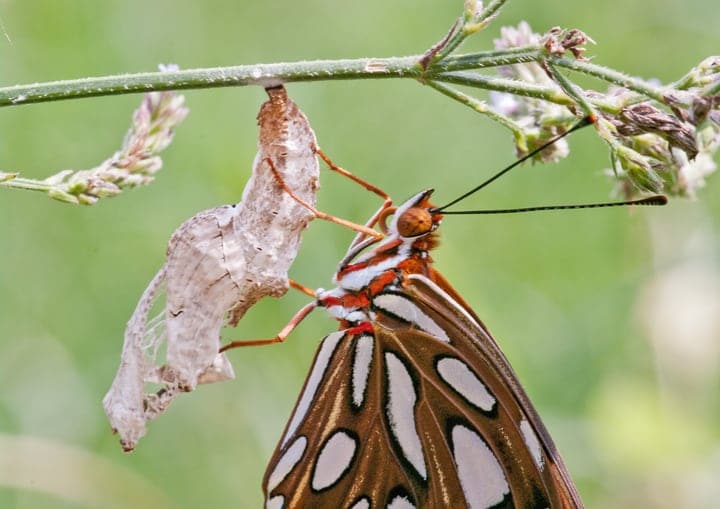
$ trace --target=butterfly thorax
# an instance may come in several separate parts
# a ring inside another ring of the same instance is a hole
[[[340,266],[334,278],[337,287],[329,291],[318,290],[318,304],[323,307],[345,327],[375,320],[375,314],[372,308],[373,299],[384,292],[400,289],[409,274],[420,274],[430,277],[432,260],[428,252],[437,245],[436,230],[442,218],[440,214],[431,212],[432,206],[428,200],[431,190],[419,193],[394,210],[393,222],[387,227],[385,239],[371,250],[359,254]]]

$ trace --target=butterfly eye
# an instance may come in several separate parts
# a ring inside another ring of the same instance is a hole
[[[403,237],[414,237],[426,234],[432,231],[435,227],[433,221],[433,217],[427,209],[419,207],[412,207],[405,211],[398,218],[396,223],[398,234]]]

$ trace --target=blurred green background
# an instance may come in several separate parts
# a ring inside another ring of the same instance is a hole
[[[256,148],[256,112],[266,95],[257,87],[186,92],[190,114],[165,154],[165,166],[154,184],[86,208],[58,203],[34,192],[0,191],[0,508],[139,508],[260,507],[262,473],[297,396],[319,339],[337,325],[320,311],[309,319],[282,345],[231,352],[238,380],[202,388],[178,401],[154,423],[134,454],[124,455],[108,427],[100,402],[117,368],[125,324],[145,286],[163,262],[167,239],[178,225],[199,210],[239,200]],[[695,202],[676,200],[663,209],[585,211],[514,216],[448,218],[443,225],[443,243],[435,254],[438,267],[474,307],[499,340],[555,438],[589,508],[715,508],[720,496],[720,237],[720,177],[714,177]],[[187,68],[308,59],[403,55],[421,52],[440,37],[461,9],[461,1],[270,2],[137,0],[111,1],[0,0],[0,16],[7,38],[0,38],[0,82],[4,85],[153,70],[162,62]],[[401,200],[422,187],[435,187],[438,201],[457,196],[514,158],[510,135],[499,126],[411,80],[290,84],[289,93],[307,114],[324,149],[336,160]],[[501,26],[526,20],[540,33],[555,25],[581,28],[598,42],[588,50],[596,62],[639,76],[671,81],[720,48],[720,11],[715,0],[582,2],[511,0],[491,27],[474,38],[464,49],[489,49]],[[122,96],[4,108],[0,113],[0,169],[40,178],[62,169],[92,167],[117,149],[141,96]],[[605,145],[588,130],[572,137],[570,158],[556,165],[525,167],[477,196],[473,204],[487,208],[608,199],[611,184],[600,171],[610,165]],[[291,276],[310,287],[325,286],[353,234],[317,220],[307,231]],[[380,202],[334,174],[322,173],[321,209],[362,222]],[[228,337],[251,338],[273,336],[307,298],[292,293],[258,305]]]

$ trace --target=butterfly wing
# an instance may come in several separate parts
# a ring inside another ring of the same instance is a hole
[[[401,295],[418,308],[415,312],[427,317],[441,330],[445,332],[451,344],[457,351],[455,360],[442,362],[449,366],[455,366],[455,382],[438,361],[442,354],[434,352],[436,364],[446,375],[436,369],[436,377],[428,380],[442,380],[440,387],[450,384],[453,392],[461,395],[467,408],[468,398],[473,397],[479,400],[483,386],[497,403],[497,413],[472,414],[468,416],[474,429],[488,445],[501,464],[506,478],[510,483],[515,507],[583,508],[582,503],[572,480],[553,441],[505,356],[487,329],[463,300],[455,298],[456,293],[436,271],[432,270],[429,278],[421,275],[409,275]],[[423,321],[415,317],[409,325],[412,329]],[[466,373],[466,368],[472,376],[463,379],[456,373]],[[402,324],[390,323],[391,327],[400,328]],[[413,358],[418,358],[418,352],[412,352]],[[441,395],[433,401],[443,401]],[[550,502],[543,506],[543,498]]]
[[[311,507],[316,508],[502,508],[573,508],[582,507],[557,452],[499,348],[474,317],[432,281],[422,276],[410,276],[403,288],[378,294],[373,300],[374,315],[373,333],[334,332],[323,340],[293,414],[266,471],[263,486],[269,508]]]

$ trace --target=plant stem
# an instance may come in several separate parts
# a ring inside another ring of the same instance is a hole
[[[665,90],[641,79],[631,77],[623,73],[592,63],[563,57],[548,57],[548,61],[555,65],[586,74],[628,89],[653,99],[663,104],[666,104]]]
[[[168,90],[193,89],[251,85],[269,87],[284,83],[330,80],[404,78],[451,82],[539,98],[562,104],[570,104],[569,98],[557,90],[517,81],[481,77],[470,73],[448,72],[538,61],[543,55],[537,46],[524,47],[449,56],[424,71],[418,63],[422,55],[400,57],[305,61],[285,63],[262,64],[130,74],[59,81],[0,88],[0,107],[77,98]],[[591,75],[632,89],[648,97],[663,98],[662,90],[642,81],[596,65],[563,58],[551,58],[554,64]]]
[[[507,0],[492,0],[488,6],[483,8],[477,17],[475,10],[477,6],[475,0],[466,0],[464,13],[451,28],[445,39],[440,41],[439,45],[431,49],[431,54],[436,47],[439,50],[433,59],[435,62],[443,60],[462,44],[468,37],[485,27],[497,13]]]
[[[467,106],[475,111],[491,118],[510,130],[516,138],[522,137],[523,129],[514,121],[508,117],[493,110],[485,102],[463,93],[443,83],[433,81],[429,81],[425,84],[437,90],[443,94]]]
[[[554,87],[541,85],[505,78],[491,77],[471,72],[463,71],[443,73],[433,77],[433,80],[451,83],[489,90],[511,93],[518,95],[540,99],[563,105],[571,105],[575,102],[558,88]]]
[[[495,50],[448,56],[441,61],[435,63],[430,66],[429,71],[434,73],[493,67],[516,64],[526,63],[540,60],[545,55],[538,46],[526,46],[499,50]]]
[[[421,70],[417,64],[419,56],[394,58],[368,58],[348,60],[323,60],[286,63],[262,64],[143,73],[88,78],[0,88],[0,107],[5,106],[87,97],[156,91],[255,85],[265,87],[276,86],[283,83],[343,79],[369,79],[407,77],[414,78],[420,76]]]
[[[19,178],[14,178],[0,182],[0,187],[4,187],[8,188],[41,191],[46,192],[51,190],[53,186],[41,180],[28,179],[17,177]]]
[[[546,62],[546,68],[555,80],[567,95],[573,98],[575,103],[584,111],[585,115],[591,115],[598,119],[598,115],[594,107],[590,104],[582,90],[571,82],[561,73],[556,68],[556,67],[548,62]]]

